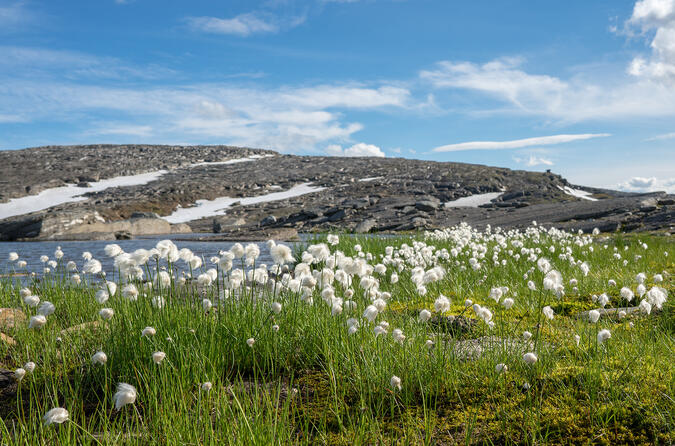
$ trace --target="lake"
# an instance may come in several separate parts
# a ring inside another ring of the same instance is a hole
[[[202,237],[216,234],[195,233],[189,234],[164,235],[140,237],[130,240],[104,241],[47,241],[25,242],[0,242],[0,274],[6,274],[12,271],[13,265],[8,259],[9,252],[17,252],[20,260],[26,261],[28,271],[41,274],[45,265],[40,260],[40,256],[47,255],[50,260],[54,260],[54,253],[58,246],[64,253],[62,263],[72,260],[76,262],[80,271],[84,262],[81,253],[88,251],[98,260],[102,263],[103,270],[108,274],[113,273],[113,259],[105,255],[104,250],[105,246],[113,243],[118,245],[126,252],[132,252],[137,249],[152,249],[158,241],[168,239],[173,241],[179,249],[188,248],[195,254],[203,258],[205,267],[213,267],[209,261],[212,256],[218,256],[219,252],[228,250],[237,242],[229,241],[190,241],[191,237]],[[260,248],[260,255],[256,264],[266,263],[269,267],[273,262],[265,241],[259,242],[241,242],[244,246],[249,243],[256,243]],[[177,265],[180,271],[185,266],[185,262],[178,260]],[[298,242],[288,242],[287,244],[293,248]],[[301,239],[306,240],[309,236],[301,236]]]

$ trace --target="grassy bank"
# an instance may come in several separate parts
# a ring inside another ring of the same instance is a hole
[[[272,253],[289,269],[270,274],[271,265],[258,265],[253,247],[198,261],[164,242],[154,253],[117,254],[116,291],[77,253],[66,253],[48,273],[41,271],[22,285],[5,278],[0,284],[0,307],[22,309],[28,319],[3,330],[16,344],[0,343],[0,365],[12,371],[34,361],[36,366],[22,380],[3,389],[0,404],[1,444],[540,444],[672,444],[675,440],[675,310],[672,301],[675,250],[670,237],[655,235],[577,235],[533,227],[524,232],[477,232],[465,226],[441,232],[385,239],[374,237],[317,239],[303,252],[288,253],[277,245]],[[136,389],[133,401],[116,409],[118,383],[128,383]],[[68,410],[68,420],[45,425],[43,416],[56,406]],[[45,300],[56,306],[41,328],[29,328],[31,316],[49,312]],[[593,323],[582,311],[639,307],[638,311],[606,311]],[[173,274],[177,262],[193,262],[192,278]],[[99,350],[108,358],[104,364],[91,361]],[[115,313],[107,321],[98,313],[106,307]],[[247,281],[241,277],[242,268],[253,272]],[[25,297],[39,296],[39,304]]]

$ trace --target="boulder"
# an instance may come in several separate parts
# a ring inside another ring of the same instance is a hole
[[[277,222],[277,218],[273,215],[269,215],[262,219],[260,223],[260,226],[267,226],[275,224]]]
[[[440,203],[435,201],[427,200],[423,200],[425,201],[419,201],[415,203],[415,208],[421,211],[427,212],[431,212],[439,208]]]
[[[18,325],[22,325],[26,322],[27,318],[25,314],[22,310],[13,308],[0,308],[0,331],[3,331],[17,327]]]
[[[0,332],[0,345],[3,345],[11,347],[16,345],[17,344],[15,340],[11,337],[10,336]]]
[[[358,223],[354,230],[354,232],[359,233],[367,233],[371,231],[376,225],[376,221],[373,219],[365,219]]]

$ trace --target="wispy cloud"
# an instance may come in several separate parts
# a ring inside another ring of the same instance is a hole
[[[644,141],[655,141],[664,140],[675,139],[675,132],[670,132],[672,133],[668,133],[657,135],[653,137],[648,138]]]
[[[235,17],[227,19],[212,17],[192,17],[187,19],[189,25],[195,30],[209,33],[248,36],[252,34],[269,33],[277,32],[279,28],[277,25],[258,18],[255,14],[248,13],[239,15]]]
[[[27,74],[34,78],[39,75],[44,75],[50,78],[60,74],[69,79],[90,78],[95,78],[99,81],[105,79],[158,79],[176,74],[173,70],[157,65],[136,66],[128,64],[116,58],[95,56],[90,54],[68,50],[61,50],[7,45],[0,47],[0,75],[6,74],[14,79]]]
[[[435,152],[447,152],[471,150],[492,150],[515,149],[535,146],[560,144],[569,142],[589,139],[594,138],[612,136],[607,133],[596,133],[594,134],[564,134],[548,136],[528,138],[508,141],[475,141],[452,144],[437,147],[432,150]]]
[[[281,17],[272,14],[248,13],[244,13],[231,18],[203,17],[191,17],[187,18],[188,25],[194,30],[207,33],[230,35],[245,37],[255,34],[275,33],[283,29],[289,29],[301,25],[306,19],[305,15],[297,16]]]
[[[4,4],[0,4],[0,34],[4,31],[12,31],[17,27],[33,20],[34,16],[31,12],[29,12],[25,6],[25,1],[17,1],[15,2],[11,2]]]

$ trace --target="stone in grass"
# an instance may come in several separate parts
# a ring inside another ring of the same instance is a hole
[[[15,396],[17,389],[17,382],[14,376],[14,371],[0,368],[0,402],[4,402],[5,399],[11,397]]]
[[[62,335],[72,335],[84,332],[93,332],[97,330],[101,327],[101,321],[90,321],[63,329],[60,333]]]
[[[622,307],[620,308],[598,308],[596,309],[600,314],[601,317],[606,317],[619,318],[618,314],[622,311],[625,311],[626,315],[640,312],[640,307]],[[591,310],[577,313],[577,318],[588,321],[589,319],[589,313]]]
[[[471,331],[473,327],[477,325],[477,320],[461,316],[456,316],[452,315],[448,316],[436,315],[429,320],[429,324],[437,330],[445,333],[449,333],[455,337],[460,336]]]
[[[27,319],[25,314],[22,310],[18,309],[10,308],[0,308],[0,330],[11,329],[15,327],[24,323]]]
[[[458,341],[454,343],[453,348],[454,352],[458,359],[465,360],[475,360],[480,358],[484,353],[493,352],[497,353],[505,350],[509,356],[519,356],[533,349],[534,345],[532,341],[525,341],[521,339],[509,338],[503,338],[496,336],[485,336],[477,338]]]
[[[0,345],[10,346],[14,346],[16,345],[16,341],[11,337],[10,336],[3,333],[0,333]]]

